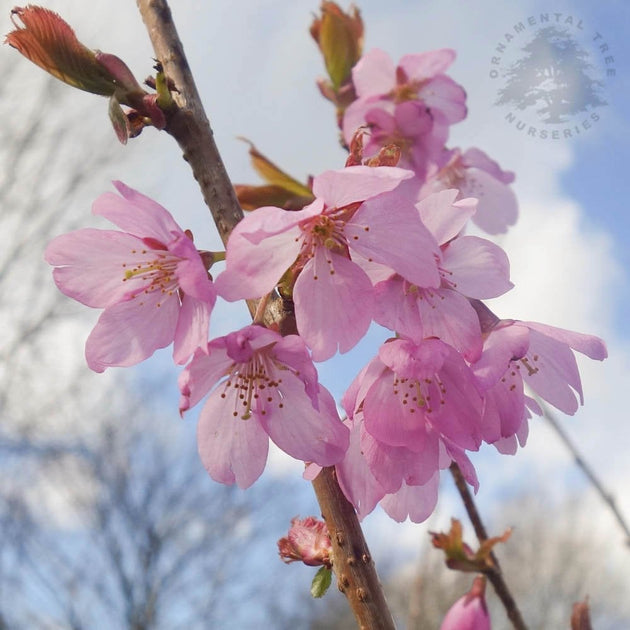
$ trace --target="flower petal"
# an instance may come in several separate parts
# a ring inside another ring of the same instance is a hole
[[[269,396],[278,396],[281,402],[273,405],[272,411],[257,416],[271,439],[284,451],[295,458],[307,462],[313,462],[321,466],[331,466],[341,461],[348,447],[349,431],[340,420],[331,396],[326,389],[320,386],[318,394],[320,412],[315,409],[309,397],[305,394],[303,382],[291,372],[283,370],[277,392]]]
[[[120,194],[106,193],[98,197],[95,201],[92,208],[93,214],[103,216],[123,230],[140,238],[151,237],[166,245],[172,239],[174,234],[184,234],[181,229],[168,211],[155,201],[120,182],[114,181],[114,185]]]
[[[184,295],[181,305],[174,335],[173,359],[178,364],[184,364],[199,346],[207,346],[210,317],[213,305],[188,295]]]
[[[440,280],[435,257],[438,255],[437,243],[419,219],[418,213],[407,197],[393,193],[377,196],[363,203],[352,218],[346,225],[345,232],[350,247],[365,258],[389,266],[406,279],[419,286],[428,287],[439,287]]]
[[[401,168],[384,166],[372,167],[358,165],[347,167],[343,169],[327,171],[316,177],[313,182],[313,192],[318,199],[322,199],[327,206],[339,208],[355,202],[363,201],[382,193],[391,191],[399,185],[402,181],[413,177],[413,172]]]
[[[272,291],[285,272],[295,260],[300,250],[300,244],[297,239],[300,233],[298,226],[265,239],[254,245],[247,237],[245,233],[239,232],[237,227],[230,236],[226,251],[226,270],[216,278],[214,283],[217,293],[226,300],[231,301],[260,297]]]
[[[147,282],[141,278],[125,279],[124,268],[132,268],[143,259],[134,252],[143,247],[142,241],[132,235],[110,230],[102,230],[86,228],[58,236],[50,242],[45,252],[45,259],[48,263],[57,267],[53,272],[54,279],[59,289],[66,295],[90,307],[103,308],[123,300],[131,292],[144,286]]]
[[[294,301],[298,331],[312,351],[313,361],[323,361],[333,356],[338,348],[341,353],[346,352],[356,345],[366,332],[372,319],[373,303],[373,289],[370,280],[360,267],[351,261],[324,248],[317,247],[314,256],[306,265],[298,277],[294,289]]]
[[[423,485],[408,485],[404,483],[396,493],[387,495],[381,500],[380,505],[391,518],[398,522],[403,522],[408,517],[412,522],[419,523],[425,521],[433,512],[437,503],[440,473],[436,471],[429,482]]]
[[[150,356],[159,348],[166,347],[173,341],[179,309],[179,302],[177,296],[166,297],[155,293],[142,294],[130,300],[116,304],[105,309],[86,342],[86,357],[89,368],[100,373],[110,366],[129,366],[137,364]]]
[[[500,247],[485,239],[473,236],[463,236],[453,240],[444,248],[442,267],[448,271],[448,283],[460,293],[468,297],[480,299],[494,298],[503,294],[515,286],[509,279],[509,261],[507,255]]]
[[[226,387],[226,395],[222,397],[222,390],[217,390],[211,394],[201,412],[197,432],[198,450],[203,465],[214,480],[226,484],[236,483],[240,488],[249,488],[263,472],[267,459],[269,438],[254,416],[245,421],[239,417],[233,417],[232,412],[236,407],[236,389]]]
[[[352,79],[357,96],[362,97],[378,94],[385,94],[394,88],[396,84],[395,71],[395,66],[390,56],[384,51],[380,49],[372,49],[366,52],[352,70]]]

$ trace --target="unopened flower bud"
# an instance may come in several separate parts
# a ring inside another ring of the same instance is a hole
[[[324,566],[328,568],[332,568],[331,551],[332,547],[327,528],[325,523],[311,516],[301,520],[296,517],[291,520],[291,527],[286,537],[281,538],[278,542],[279,553],[284,562],[288,563],[296,561],[300,561],[309,566]]]
[[[362,53],[364,28],[360,13],[356,7],[352,7],[348,13],[343,12],[335,2],[324,0],[321,6],[321,17],[314,19],[310,29],[311,34],[317,43],[323,55],[326,68],[335,92],[344,84],[350,81],[352,68],[358,61]]]
[[[439,630],[491,630],[490,618],[485,600],[485,579],[482,575],[475,578],[475,579],[469,592],[457,601],[448,611]]]

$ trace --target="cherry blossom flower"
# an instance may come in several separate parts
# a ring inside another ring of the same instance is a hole
[[[174,342],[174,360],[184,364],[197,347],[206,343],[211,311],[216,299],[216,293],[200,255],[189,236],[178,226],[168,211],[154,201],[118,181],[113,183],[120,194],[106,193],[98,198],[93,205],[93,214],[104,216],[124,231],[83,229],[57,237],[47,247],[45,255],[47,262],[54,266],[53,276],[59,290],[87,306],[104,309],[86,344],[86,358],[90,368],[100,373],[110,366],[132,366],[151,356],[155,350]]]
[[[366,430],[379,441],[392,446],[404,446],[415,452],[422,452],[430,438],[430,432],[435,431],[461,449],[476,450],[481,442],[480,432],[481,398],[474,376],[460,355],[452,348],[438,339],[427,339],[418,343],[408,339],[392,339],[382,345],[377,356],[360,375],[361,383],[357,396],[357,402],[362,405]],[[344,397],[344,406],[348,403]]]
[[[364,367],[345,393],[342,402],[348,416],[346,423],[351,429],[350,445],[344,458],[336,467],[340,487],[355,507],[361,519],[379,503],[393,519],[403,521],[408,517],[415,522],[421,522],[429,516],[435,507],[440,470],[457,460],[467,481],[477,489],[478,483],[474,469],[463,449],[477,450],[481,441],[480,426],[482,400],[472,373],[456,351],[437,339],[430,339],[417,344],[407,339],[392,339],[382,346],[377,357]]]
[[[179,381],[181,393],[180,409],[182,413],[199,402],[209,392],[208,398],[201,412],[197,434],[199,452],[204,465],[214,480],[227,484],[235,483],[242,488],[249,487],[261,474],[266,463],[269,438],[291,457],[325,466],[335,465],[343,457],[348,445],[348,430],[340,420],[331,394],[317,382],[317,373],[302,339],[296,335],[282,336],[275,332],[256,325],[252,325],[212,341],[203,349],[198,349]]]
[[[602,360],[608,355],[604,342],[596,337],[537,323],[511,320],[501,320],[487,333],[482,356],[471,366],[484,392],[484,409],[482,425],[483,440],[491,444],[506,438],[512,438],[501,444],[501,452],[514,452],[516,445],[514,435],[523,444],[527,435],[527,420],[531,412],[542,415],[542,411],[536,402],[524,394],[524,384],[528,385],[535,393],[564,413],[572,415],[578,410],[578,402],[583,405],[583,393],[577,363],[572,350],[576,350],[593,359]]]
[[[508,228],[516,223],[518,216],[518,202],[510,185],[514,180],[514,174],[509,171],[503,171],[496,162],[491,159],[481,150],[473,148],[463,153],[458,149],[453,149],[446,161],[429,176],[420,192],[421,197],[436,191],[455,188],[460,191],[461,197],[473,197],[478,199],[478,207],[471,219],[476,225],[489,234],[498,234],[507,232]]]
[[[260,208],[244,218],[231,234],[226,251],[226,271],[217,278],[217,290],[228,300],[259,297],[273,290],[288,270],[298,277],[292,290],[298,331],[311,349],[314,361],[327,360],[338,350],[345,352],[352,348],[366,332],[373,315],[373,286],[368,276],[357,262],[357,258],[382,264],[413,282],[425,286],[438,286],[440,280],[435,260],[437,244],[421,221],[416,210],[407,196],[394,190],[400,182],[411,177],[412,172],[392,167],[351,166],[339,171],[327,171],[313,180],[315,201],[299,211],[290,212],[274,207]]]
[[[343,120],[343,135],[348,144],[359,127],[367,125],[373,130],[373,138],[366,150],[375,152],[379,147],[393,142],[401,147],[404,159],[400,164],[413,167],[419,177],[423,178],[429,166],[435,161],[441,167],[443,159],[440,155],[447,138],[449,125],[461,121],[466,116],[465,91],[444,73],[454,60],[455,52],[449,48],[417,54],[405,55],[396,67],[387,53],[378,49],[373,49],[364,55],[353,69],[352,76],[358,98],[346,109]]]
[[[470,591],[456,602],[448,611],[439,630],[491,630],[490,618],[485,599],[485,578],[482,576],[477,576],[474,581]]]

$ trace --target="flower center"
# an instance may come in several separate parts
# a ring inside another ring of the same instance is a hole
[[[222,398],[233,398],[233,404],[232,417],[244,420],[249,420],[254,412],[264,416],[272,412],[272,407],[284,408],[285,396],[282,391],[283,379],[275,374],[279,370],[289,370],[298,376],[298,371],[276,361],[272,358],[260,352],[255,352],[248,362],[233,364],[223,387]]]
[[[180,260],[166,251],[162,252],[147,249],[139,250],[133,249],[131,253],[138,261],[134,263],[123,263],[124,271],[122,281],[127,282],[138,279],[140,286],[130,295],[132,299],[155,292],[159,292],[165,297],[172,297],[179,289],[175,273]],[[158,301],[157,306],[162,305]],[[144,304],[141,300],[140,305]]]
[[[360,204],[353,204],[339,209],[335,208],[329,209],[324,213],[303,222],[300,226],[302,234],[299,238],[303,239],[299,258],[303,266],[314,254],[315,249],[323,247],[334,252],[349,257],[347,241],[344,232],[346,222],[354,213]]]
[[[444,397],[446,393],[446,389],[444,385],[437,375],[434,375],[432,379],[428,377],[421,380],[406,378],[395,376],[393,383],[393,394],[399,398],[404,408],[412,415],[418,410],[428,414],[433,412],[433,406],[432,396],[429,390],[433,389],[437,391],[440,406],[444,404]]]

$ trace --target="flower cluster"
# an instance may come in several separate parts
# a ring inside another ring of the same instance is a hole
[[[526,442],[529,417],[542,411],[525,387],[567,414],[574,414],[583,396],[574,350],[599,361],[607,356],[602,340],[537,323],[497,318],[482,301],[512,290],[507,253],[490,240],[465,233],[470,221],[490,234],[504,232],[517,219],[517,202],[509,184],[515,179],[479,149],[460,150],[446,147],[450,126],[466,117],[466,93],[446,72],[456,57],[451,49],[404,56],[396,67],[384,51],[373,50],[360,57],[363,30],[356,15],[346,20],[328,3],[326,16],[312,31],[333,74],[323,93],[337,105],[338,120],[351,154],[344,168],[324,172],[303,186],[256,152],[251,153],[272,184],[264,190],[240,187],[251,211],[232,231],[224,254],[197,251],[190,234],[180,228],[164,207],[122,184],[96,200],[93,211],[118,225],[122,231],[85,229],[55,238],[45,253],[58,287],[67,295],[103,312],[87,341],[86,356],[91,369],[134,365],[173,342],[175,363],[187,365],[179,380],[182,414],[206,397],[198,427],[199,454],[211,477],[222,483],[249,487],[265,468],[270,439],[287,454],[308,464],[311,476],[324,466],[336,466],[339,484],[362,518],[379,503],[394,520],[424,521],[435,507],[440,471],[455,461],[472,487],[479,484],[468,454],[487,442],[503,453],[513,453]],[[298,334],[284,336],[256,321],[253,325],[209,341],[210,315],[218,296],[227,301],[268,298],[273,292],[293,306]],[[315,364],[353,349],[374,321],[393,333],[354,380],[341,401],[347,418],[342,422],[330,393],[319,383]],[[355,38],[354,45],[333,48],[327,33],[341,19],[345,38]],[[253,203],[268,193],[283,201],[283,207]],[[224,258],[226,268],[213,279],[209,268]],[[345,49],[343,64],[334,60]]]

